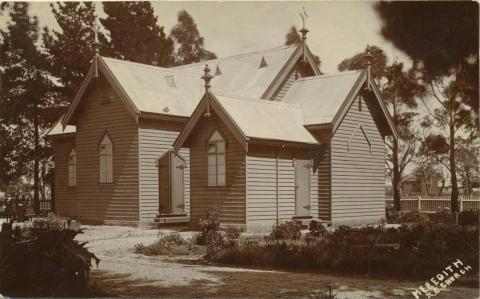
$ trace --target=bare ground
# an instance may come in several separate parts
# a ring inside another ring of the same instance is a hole
[[[90,242],[87,247],[101,259],[100,266],[91,272],[92,289],[95,293],[110,297],[166,297],[197,298],[206,297],[251,298],[255,297],[270,298],[286,297],[305,298],[316,298],[319,292],[326,291],[329,284],[333,283],[338,298],[413,298],[411,291],[425,282],[420,281],[416,282],[372,279],[360,277],[313,273],[278,271],[260,270],[204,265],[191,258],[149,257],[133,253],[133,246],[138,243],[151,244],[157,239],[158,230],[151,230],[125,227],[107,226],[85,226],[85,233],[76,238]],[[479,298],[479,289],[454,285],[449,289],[439,294],[434,298]],[[188,232],[182,234],[189,236]]]

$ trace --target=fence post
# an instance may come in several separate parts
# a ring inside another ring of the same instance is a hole
[[[417,199],[418,205],[418,212],[421,212],[421,195],[418,195],[418,201]]]
[[[460,208],[459,212],[462,212],[463,210],[463,196],[459,196],[460,200]]]

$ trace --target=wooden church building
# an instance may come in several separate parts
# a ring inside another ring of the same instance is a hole
[[[351,224],[378,223],[385,215],[385,152],[384,137],[396,134],[391,118],[370,75],[370,69],[326,75],[321,74],[306,44],[306,30],[302,30],[303,43],[171,68],[157,67],[97,56],[91,69],[68,110],[49,132],[55,151],[56,213],[86,223],[136,225],[182,222],[196,226],[209,207],[218,206],[221,223],[245,227],[249,230],[267,229],[277,222],[292,220],[307,222],[313,219],[332,224]]]

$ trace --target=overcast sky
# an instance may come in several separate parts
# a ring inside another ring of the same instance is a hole
[[[283,44],[290,26],[295,25],[300,29],[302,24],[299,14],[304,6],[309,17],[306,26],[310,31],[308,38],[308,44],[312,52],[320,57],[322,61],[321,70],[326,73],[336,72],[338,63],[344,59],[364,50],[367,44],[376,45],[384,49],[390,59],[396,59],[410,65],[410,61],[405,55],[383,39],[380,34],[380,21],[373,8],[374,2],[367,1],[345,2],[196,2],[166,2],[154,1],[153,5],[160,25],[164,26],[167,35],[177,20],[178,11],[185,9],[192,15],[198,26],[199,31],[205,39],[206,48],[216,53],[218,57],[222,57],[279,46]],[[37,15],[41,26],[58,27],[49,7],[49,2],[37,2],[31,4],[31,15]],[[97,3],[97,10],[100,17],[104,16],[101,3]],[[4,19],[0,26],[5,24]]]

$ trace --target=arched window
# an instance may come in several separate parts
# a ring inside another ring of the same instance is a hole
[[[109,183],[113,182],[113,160],[112,145],[112,141],[106,133],[101,141],[99,148],[100,174],[100,183]]]
[[[226,179],[225,176],[225,141],[218,131],[215,131],[212,135],[208,141],[207,152],[208,150],[208,186],[225,186]]]
[[[76,186],[76,153],[75,149],[72,149],[69,154],[68,157],[68,186]]]

